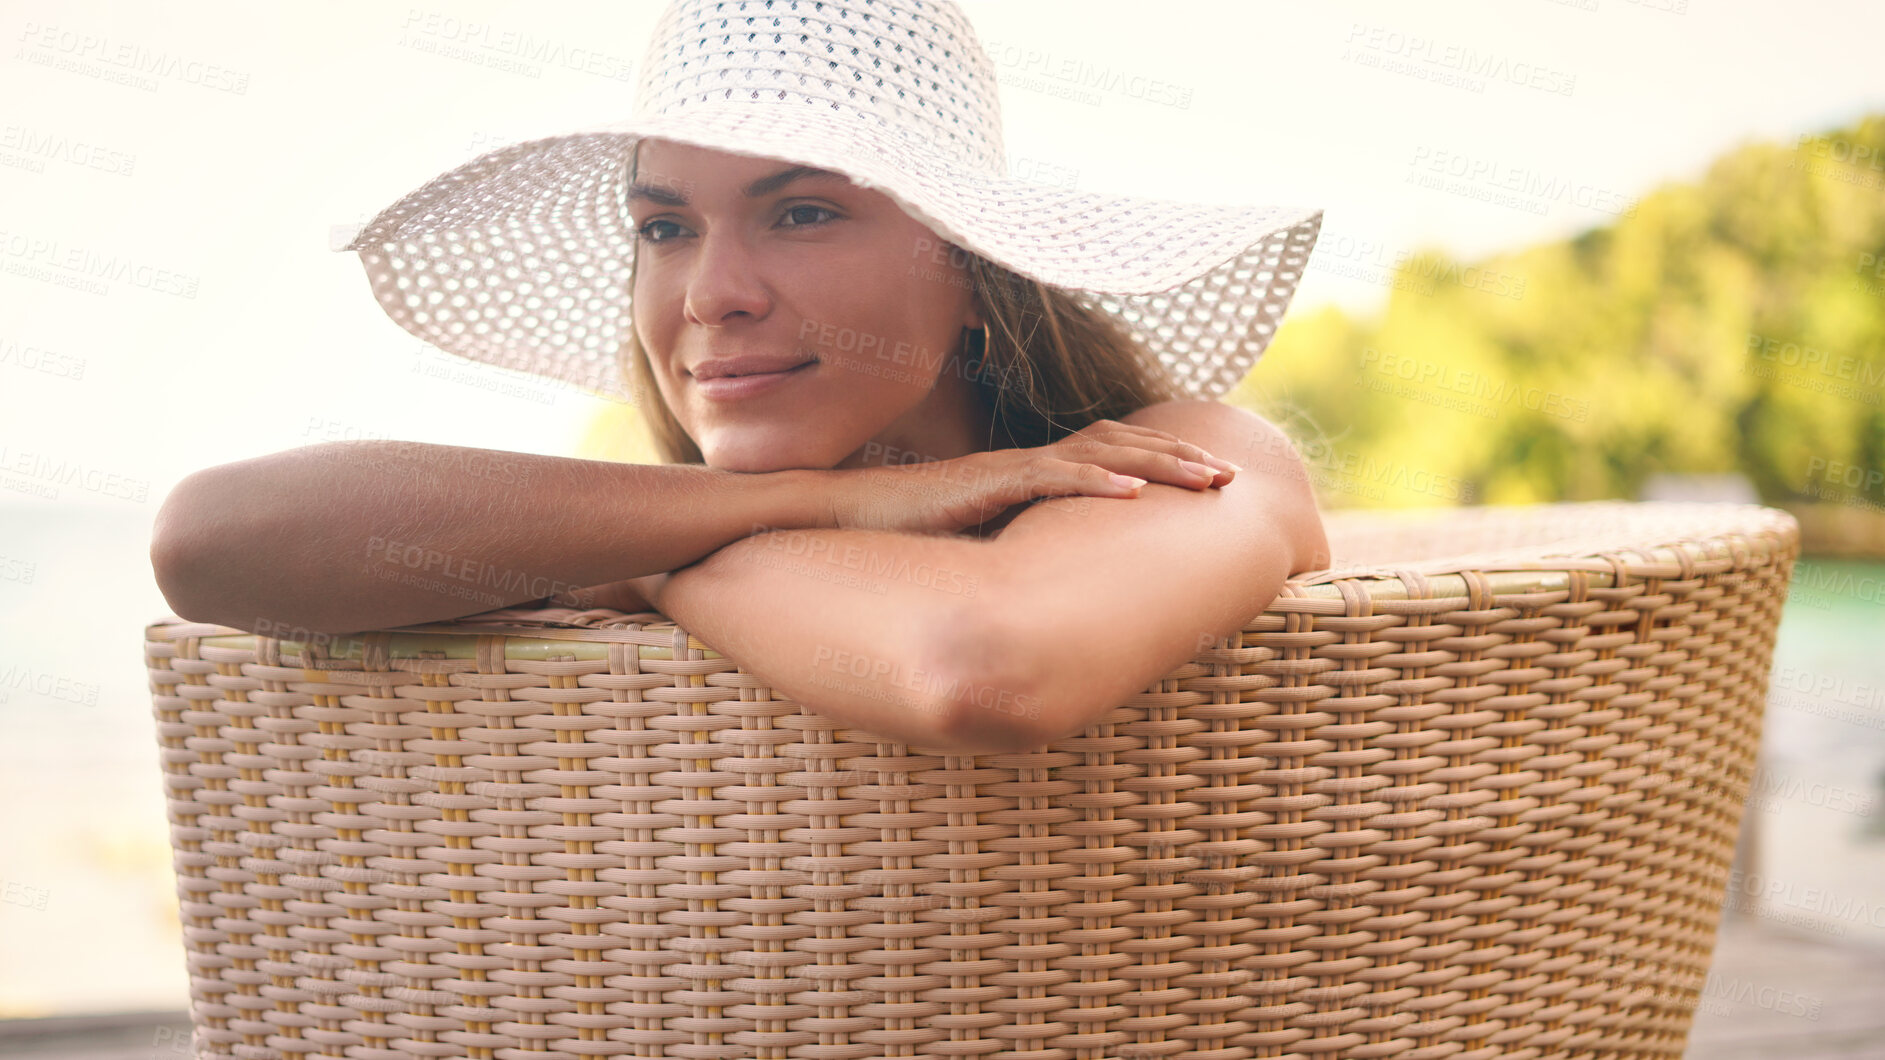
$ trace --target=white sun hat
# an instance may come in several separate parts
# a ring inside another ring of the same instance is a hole
[[[405,329],[452,355],[566,382],[612,400],[631,400],[620,357],[630,330],[630,271],[637,238],[625,195],[634,144],[648,136],[835,171],[885,194],[938,237],[1116,316],[1184,394],[1214,399],[1235,386],[1265,351],[1293,295],[1321,226],[1321,208],[1200,203],[1079,191],[1008,175],[993,62],[953,0],[675,0],[660,16],[646,54],[632,118],[494,149],[435,178],[383,209],[339,250],[358,252],[382,309]]]

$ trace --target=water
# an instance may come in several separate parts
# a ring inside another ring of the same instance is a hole
[[[1761,917],[1833,941],[1885,947],[1885,563],[1827,559],[1801,561],[1797,568],[1776,643],[1762,753],[1749,804],[1758,832],[1759,866],[1751,866],[1732,893],[1744,901],[1758,900]]]

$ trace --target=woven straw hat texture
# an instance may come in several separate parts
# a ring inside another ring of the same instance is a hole
[[[1007,169],[994,66],[964,14],[949,0],[679,0],[663,12],[647,51],[632,118],[500,147],[436,177],[382,210],[340,249],[358,253],[376,298],[389,317],[427,342],[458,356],[563,381],[612,400],[631,401],[621,358],[631,324],[630,272],[636,239],[625,196],[634,145],[645,136],[834,170],[883,193],[945,240],[1117,316],[1184,394],[1214,399],[1235,386],[1264,353],[1291,300],[1321,226],[1320,208],[1213,204],[1084,191],[1012,178]]]

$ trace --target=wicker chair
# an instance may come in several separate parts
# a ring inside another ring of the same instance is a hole
[[[1774,638],[1799,541],[1792,516],[1754,505],[1604,503],[1328,515],[1337,567],[1297,579],[1231,643],[1208,649],[1083,732],[1029,753],[953,756],[882,741],[801,709],[658,615],[543,610],[503,624],[460,620],[311,644],[164,618],[145,630],[199,1055],[257,1058],[590,1057],[1320,1058],[1679,1057],[1706,973],[1759,734]]]

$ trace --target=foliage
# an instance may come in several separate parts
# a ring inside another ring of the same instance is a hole
[[[1742,473],[1766,504],[1812,498],[1873,507],[1885,499],[1885,230],[1885,115],[1872,115],[1854,126],[1803,136],[1796,145],[1746,144],[1715,161],[1699,181],[1658,186],[1612,223],[1566,239],[1464,263],[1427,248],[1397,266],[1385,308],[1377,317],[1357,320],[1334,308],[1290,315],[1258,368],[1226,399],[1256,409],[1291,431],[1329,505],[1392,506],[1633,498],[1651,473]]]

